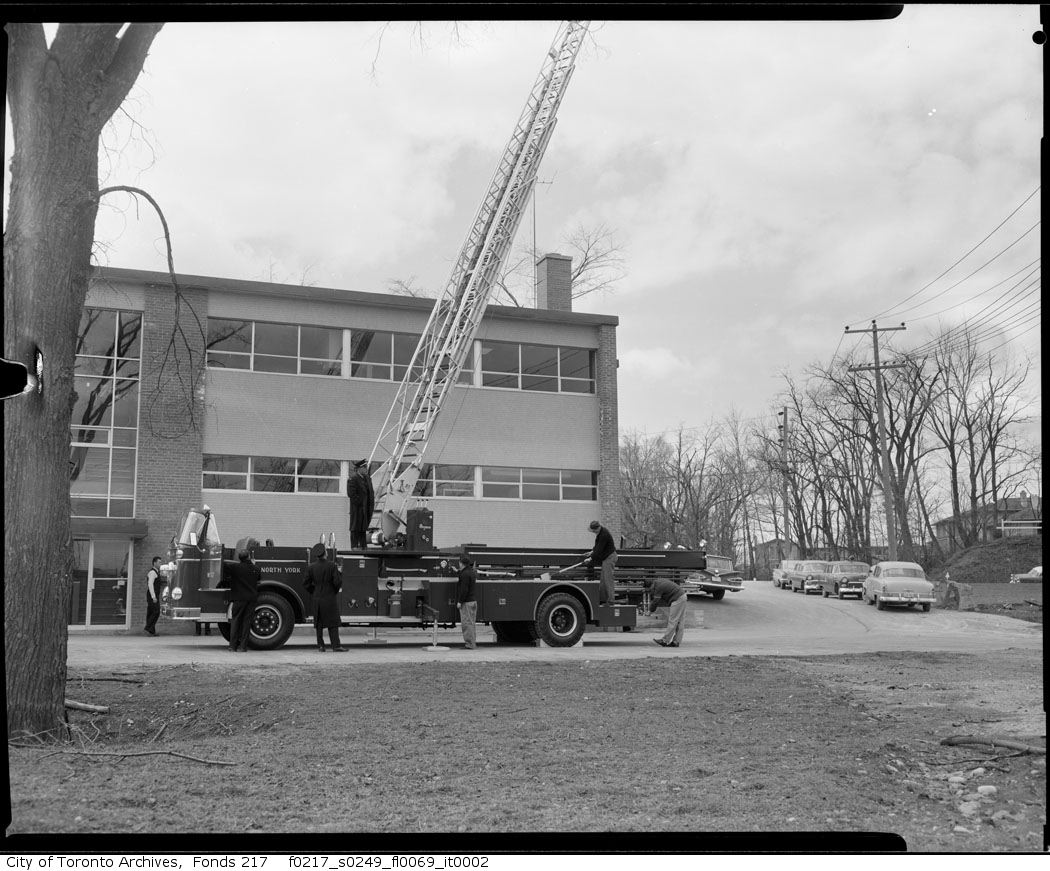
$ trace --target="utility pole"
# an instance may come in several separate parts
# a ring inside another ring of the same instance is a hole
[[[787,457],[788,433],[788,409],[785,405],[777,415],[783,418],[783,423],[777,426],[781,432],[780,445],[782,476],[781,486],[782,490],[783,518],[783,542],[777,545],[781,562],[785,559],[784,544],[789,542],[789,527],[788,488],[788,461]]]
[[[882,369],[906,368],[906,363],[880,364],[878,333],[881,332],[906,330],[906,325],[902,322],[899,326],[879,328],[873,319],[871,328],[863,330],[852,330],[847,325],[845,333],[870,332],[873,338],[873,355],[874,365],[849,367],[849,371],[875,371],[878,435],[881,458],[881,478],[884,495],[888,551],[890,561],[897,561],[897,537],[894,493],[891,488],[891,470],[886,435],[885,417],[883,408],[884,394]]]

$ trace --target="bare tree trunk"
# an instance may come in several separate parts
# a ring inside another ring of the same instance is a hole
[[[4,595],[8,734],[61,732],[63,725],[68,606],[71,591],[72,551],[70,533],[69,468],[73,378],[77,330],[87,290],[98,197],[98,151],[101,128],[123,100],[138,74],[159,25],[131,25],[118,40],[119,25],[61,25],[49,49],[41,25],[9,24],[8,95],[13,131],[12,177],[4,256],[4,357],[30,364],[37,346],[44,356],[42,391],[11,402],[4,407],[5,540]]]

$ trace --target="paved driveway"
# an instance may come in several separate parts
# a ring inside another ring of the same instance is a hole
[[[680,656],[783,655],[797,656],[906,650],[968,652],[1013,648],[1042,649],[1042,625],[998,616],[935,609],[928,613],[907,609],[879,611],[857,600],[826,599],[783,591],[763,582],[748,582],[742,591],[717,602],[706,598],[691,600],[689,607],[703,627],[688,628],[681,649],[661,649],[651,642],[660,629],[652,618],[641,618],[639,629],[629,633],[596,631],[586,633],[582,644],[571,648],[496,645],[490,628],[479,626],[477,650],[464,651],[459,630],[438,630],[438,644],[450,649],[430,652],[434,631],[381,629],[375,644],[373,630],[343,629],[341,635],[349,652],[321,654],[316,650],[312,628],[297,629],[287,645],[277,651],[231,654],[218,632],[210,636],[70,633],[68,661],[71,668],[125,668],[143,665],[234,663],[238,665],[285,665],[303,663],[337,666],[361,662],[482,661],[558,661]]]

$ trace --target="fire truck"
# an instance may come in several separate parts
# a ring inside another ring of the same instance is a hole
[[[587,624],[628,630],[636,625],[636,604],[644,604],[644,580],[660,575],[683,581],[705,567],[700,552],[621,550],[616,576],[623,604],[598,606],[598,582],[592,568],[582,569],[578,551],[465,545],[445,552],[432,549],[432,512],[417,508],[414,494],[434,424],[466,361],[530,195],[589,22],[564,21],[548,53],[443,291],[435,304],[373,448],[375,507],[366,548],[337,552],[331,534],[326,549],[343,574],[340,610],[343,626],[451,626],[456,623],[456,558],[465,551],[479,566],[477,621],[491,624],[499,641],[542,641],[557,647],[577,644]],[[219,623],[227,634],[224,571],[238,548],[224,547],[213,512],[204,507],[187,511],[167,564],[168,590],[161,607],[170,618]],[[251,628],[250,645],[269,650],[285,643],[296,625],[308,621],[313,607],[301,577],[308,563],[308,547],[250,546],[263,578]]]
[[[698,574],[703,557],[698,551],[621,549],[615,571],[618,602],[612,605],[598,605],[598,581],[593,567],[581,565],[582,553],[570,549],[502,548],[469,543],[454,549],[412,551],[403,547],[337,551],[331,535],[326,544],[327,557],[334,560],[343,578],[339,601],[342,627],[420,628],[456,625],[457,557],[464,552],[474,560],[479,574],[476,589],[479,623],[491,624],[498,642],[525,643],[540,641],[556,648],[576,645],[589,625],[630,631],[637,625],[637,606],[645,602],[645,581],[664,576],[681,583]],[[311,548],[260,545],[253,539],[241,540],[233,547],[223,546],[217,517],[207,506],[187,510],[164,569],[170,580],[162,595],[162,612],[171,619],[217,624],[228,641],[227,574],[240,548],[250,549],[262,575],[248,644],[255,650],[277,649],[286,643],[296,626],[309,625],[314,603],[303,582]]]

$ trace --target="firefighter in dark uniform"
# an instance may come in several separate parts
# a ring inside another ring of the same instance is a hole
[[[338,595],[341,588],[341,579],[336,564],[328,560],[324,545],[318,542],[311,551],[312,562],[306,571],[304,585],[313,598],[314,608],[314,623],[316,632],[318,651],[326,652],[323,635],[324,629],[328,629],[329,637],[333,651],[338,652],[346,651],[341,644],[339,632],[340,622]]]
[[[353,463],[354,473],[348,478],[346,492],[350,501],[349,512],[349,526],[352,549],[366,549],[366,533],[374,511],[375,500],[374,489],[368,471],[368,462],[366,458]]]
[[[252,559],[248,544],[238,551],[238,563],[229,569],[231,614],[229,650],[239,652],[247,652],[247,644],[249,637],[252,618],[258,593],[258,585],[261,579],[261,571]]]
[[[618,557],[612,535],[608,530],[596,520],[589,524],[590,531],[595,534],[595,545],[584,561],[588,566],[600,566],[599,605],[612,605],[614,601],[614,570]]]

